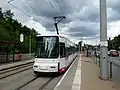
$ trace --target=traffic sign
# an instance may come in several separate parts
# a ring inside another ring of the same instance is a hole
[[[23,42],[24,40],[24,35],[22,34],[20,34],[20,42]]]

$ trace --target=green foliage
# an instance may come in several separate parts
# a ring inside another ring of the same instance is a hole
[[[10,11],[12,10],[7,10],[3,13],[3,17],[6,19],[10,19],[8,18],[12,19],[12,18],[14,15],[15,14]]]
[[[29,51],[29,41],[30,37],[29,39],[30,35],[32,38],[31,37],[32,47],[32,52],[34,52],[35,48],[35,44],[37,32],[33,28],[31,29],[26,26],[22,26],[22,24],[17,21],[18,20],[13,19],[14,13],[10,11],[12,10],[7,10],[4,12],[2,12],[2,8],[0,8],[0,40],[5,41],[10,41],[20,43],[20,34],[23,33],[25,38],[24,37],[24,41],[25,42],[21,43],[21,48],[20,48],[23,53],[28,53]],[[13,47],[14,46],[10,45],[12,47],[8,47],[12,49],[9,49],[10,53],[12,51]]]
[[[2,8],[0,8],[0,20],[4,19],[3,18]]]
[[[113,38],[115,39],[109,40],[108,47],[109,45],[109,49],[113,49],[120,50],[119,48],[120,46],[120,35],[117,36]]]

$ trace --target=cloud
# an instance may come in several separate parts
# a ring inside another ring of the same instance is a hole
[[[34,18],[33,19],[33,20],[40,23],[43,27],[45,27],[47,31],[54,32],[56,32],[54,25],[54,21],[53,17],[55,16],[64,15],[66,16],[66,19],[64,20],[59,24],[58,25],[60,33],[63,33],[73,37],[78,37],[82,35],[82,36],[87,37],[93,36],[98,33],[98,29],[97,27],[93,29],[94,25],[94,24],[98,26],[97,24],[98,22],[98,12],[95,11],[98,10],[98,6],[97,8],[93,3],[95,0],[94,1],[84,0],[85,1],[79,0],[69,0],[69,3],[68,0],[43,0],[45,1],[41,0],[21,0],[18,4],[18,0],[15,1],[11,3],[25,12]],[[20,18],[25,19],[23,18],[19,16]],[[18,13],[17,11],[15,12]],[[19,14],[15,14],[17,15]]]
[[[61,34],[66,34],[68,37],[73,38],[77,40],[79,40],[81,36],[90,39],[99,39],[100,32],[99,17],[99,0],[60,0],[14,0],[14,2],[12,2],[12,4],[21,10],[22,10],[22,12],[16,9],[9,5],[4,3],[4,6],[1,6],[5,8],[8,6],[15,12],[15,17],[13,18],[16,18],[23,23],[27,23],[27,26],[29,23],[31,19],[37,23],[37,27],[34,27],[38,29],[38,23],[40,23],[43,27],[47,28],[43,30],[45,30],[47,32],[57,33],[56,32],[54,25],[54,21],[53,17],[56,16],[66,16],[66,19],[65,19],[61,22],[58,24],[59,30]],[[108,24],[112,22],[114,22],[120,20],[120,10],[119,8],[120,4],[120,0],[107,0],[107,12]],[[26,15],[24,13],[28,14],[29,16],[29,17]],[[113,29],[116,27],[114,26],[115,27],[111,29]],[[1,3],[0,5],[2,5]]]
[[[99,33],[99,23],[94,22],[94,23],[89,21],[87,22],[83,22],[85,21],[76,20],[78,21],[71,22],[69,26],[68,32],[70,32],[69,35],[71,35],[73,37],[82,37],[80,36],[86,37],[90,37],[95,35]]]
[[[73,1],[75,0],[69,0],[69,3],[68,0],[61,0],[63,1],[57,0],[48,0],[40,1],[42,0],[36,1],[37,0],[32,1],[28,1],[29,4],[36,10],[36,14],[34,14],[35,16],[33,17],[40,16],[37,18],[33,20],[35,20],[39,22],[45,27],[47,28],[46,30],[54,32],[55,30],[54,26],[54,22],[53,17],[56,16],[61,15],[65,15],[66,17],[66,19],[62,22],[60,23],[63,23],[58,25],[58,26],[61,33],[61,29],[63,34],[63,27],[65,31],[64,33],[66,34],[66,28],[69,33],[68,35],[75,37],[79,37],[81,35],[87,37],[91,36],[91,35],[93,36],[99,32],[98,30],[97,32],[98,28],[92,29],[94,26],[91,24],[95,23],[93,22],[98,23],[99,18],[98,7],[96,7],[96,4],[92,4],[95,2],[93,1],[94,2],[87,0],[84,1],[84,2],[81,0],[82,1],[77,0]],[[72,24],[74,23],[74,25],[70,25]],[[75,25],[77,24],[78,26]],[[73,32],[75,33],[70,33]],[[91,30],[90,28],[91,26]],[[86,33],[87,31],[87,35]],[[63,24],[65,25],[62,25]],[[86,27],[87,26],[89,27]],[[79,31],[80,30],[82,31]]]
[[[120,4],[120,0],[108,0],[107,3],[107,9],[108,21],[111,21],[109,22],[114,21],[120,20],[120,9],[119,8]]]

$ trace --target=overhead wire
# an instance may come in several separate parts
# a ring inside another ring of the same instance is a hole
[[[33,11],[37,13],[38,12],[34,9],[36,8],[34,8],[25,0],[24,1]],[[50,0],[47,0],[48,2],[55,11],[57,12],[56,8],[54,6]]]
[[[54,6],[50,0],[47,0],[48,2],[55,11],[57,12],[56,8]]]
[[[34,12],[39,14],[36,10],[36,9],[31,6],[26,0],[23,1],[34,11]],[[50,1],[50,5],[52,5],[55,10],[56,10],[52,4]],[[41,22],[43,23],[42,19]],[[44,18],[44,17],[43,16],[43,18]],[[35,19],[35,21],[36,21],[36,20]],[[38,21],[37,20],[37,22],[38,22]]]
[[[61,12],[62,12],[61,5],[60,7],[60,2],[61,1],[57,0],[57,3]]]
[[[19,8],[9,2],[11,2],[15,0],[11,0],[9,1],[5,0],[6,2],[21,12],[26,15],[26,16],[31,17],[30,15],[24,12]],[[58,13],[57,9],[56,9],[50,0],[47,0],[48,2],[55,11],[56,12]],[[37,11],[25,0],[24,1],[33,11],[37,13]],[[58,3],[60,10],[61,10],[59,3],[59,0]]]
[[[24,12],[19,8],[10,3],[11,2],[15,0],[11,0],[9,1],[5,0],[5,2],[9,4],[13,7],[18,10],[22,13],[29,17],[33,17],[32,16]],[[28,5],[29,5],[29,6],[33,11],[37,13],[37,12],[32,6],[28,4],[26,0],[23,1]],[[27,20],[23,21],[24,22]]]
[[[31,6],[26,0],[23,1],[36,13],[39,14],[36,10],[36,9]],[[41,23],[44,23],[43,20],[39,20],[42,22],[40,22],[38,21],[34,19],[34,21],[38,22],[39,23],[43,22]],[[44,18],[44,17],[43,16],[43,18]]]
[[[80,13],[81,7],[79,2],[77,9],[76,7],[77,11],[76,9],[77,13]],[[82,34],[81,37],[83,38]],[[80,20],[80,19],[79,18],[79,20]],[[81,38],[81,40],[82,40],[82,39]]]
[[[77,9],[76,7],[77,10],[75,11],[80,12],[80,5],[78,5]]]
[[[62,12],[62,10],[60,4],[60,0],[57,0],[57,3],[61,12]],[[66,19],[66,23],[64,24],[68,24],[66,26],[68,31],[69,27],[69,25],[67,17],[64,19]],[[63,33],[63,34],[68,35],[67,33]],[[63,21],[62,21],[63,23],[65,22]]]
[[[57,3],[61,12],[63,12],[60,5],[60,0],[57,0]],[[66,22],[68,22],[68,19],[66,17]],[[68,26],[68,25],[67,24],[67,26]]]
[[[25,0],[23,1],[36,13],[38,12]]]
[[[10,1],[5,0],[5,2],[6,2],[16,9],[18,10],[24,14],[29,17],[32,17],[30,15],[22,11],[22,10],[10,3]],[[14,0],[10,0],[12,1]]]

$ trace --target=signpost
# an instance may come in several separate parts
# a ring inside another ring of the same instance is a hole
[[[22,53],[20,48],[22,48],[20,46],[21,44],[24,40],[24,35],[22,34],[20,34],[20,39],[19,52],[19,59],[21,62],[22,58]]]

